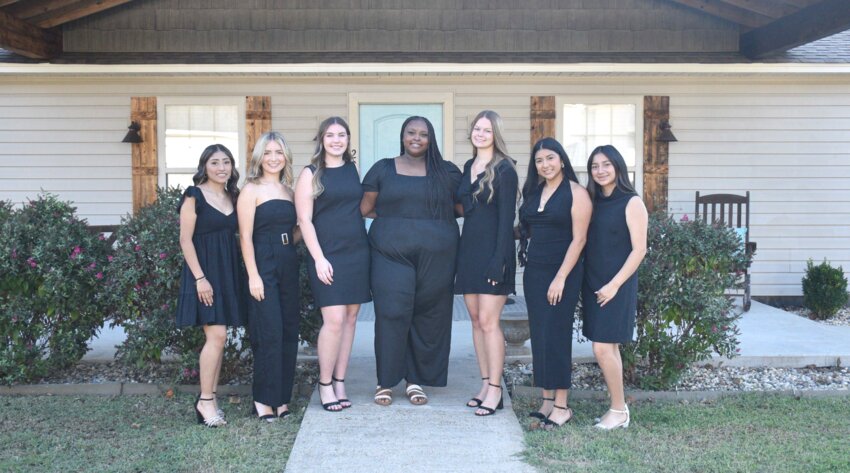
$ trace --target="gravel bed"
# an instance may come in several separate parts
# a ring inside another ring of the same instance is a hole
[[[715,367],[710,365],[692,367],[683,376],[682,380],[670,390],[677,391],[734,391],[837,390],[850,390],[850,368],[844,367],[772,368]],[[606,390],[601,372],[596,364],[574,364],[573,369],[573,388],[584,390]],[[506,365],[505,378],[507,385],[532,385],[532,364],[516,362]],[[627,385],[627,389],[637,389],[637,387]]]
[[[811,312],[809,309],[802,307],[785,307],[781,309],[810,319],[822,324],[840,326],[850,326],[850,307],[845,307],[841,309],[833,316],[828,319],[824,320],[811,319]]]

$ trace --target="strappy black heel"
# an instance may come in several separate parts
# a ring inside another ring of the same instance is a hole
[[[536,418],[541,420],[545,420],[547,416],[542,413],[543,412],[537,411],[533,411],[528,414],[528,416]],[[554,397],[550,398],[542,397],[541,399],[544,401],[554,401]]]
[[[273,422],[278,418],[274,413],[262,415],[259,415],[255,402],[252,402],[251,410],[251,414],[258,416],[259,420],[268,422],[269,423]]]
[[[339,398],[338,401],[344,410],[345,409],[352,407],[352,404],[350,400],[346,398]],[[345,379],[338,379],[333,376],[332,377],[332,383],[344,383]]]
[[[338,401],[327,402],[327,403],[322,402],[322,398],[320,389],[319,387],[319,391],[320,401],[322,406],[324,410],[331,412],[340,412],[344,408],[340,407],[339,409],[334,409],[331,407],[337,406],[341,406],[340,402]],[[321,387],[328,387],[328,386],[332,387],[332,382],[324,383],[318,380],[318,385]]]
[[[467,407],[476,408],[480,407],[483,401],[476,397],[472,397],[466,404]],[[487,377],[483,377],[480,379],[484,380],[488,380],[491,378]]]
[[[548,418],[548,417],[543,420],[543,425],[547,427],[547,429],[559,428],[569,423],[573,419],[574,415],[572,408],[554,405],[553,407],[557,409],[565,410],[570,412],[570,415],[567,420],[560,424]]]
[[[476,410],[475,415],[480,417],[493,415],[497,410],[501,410],[504,406],[503,399],[503,395],[500,394],[500,398],[499,402],[495,408],[486,407],[482,404],[478,406],[478,409],[486,411],[482,414],[477,411]],[[488,383],[489,386],[498,388],[501,392],[502,388],[501,385],[491,384],[493,383]]]
[[[199,394],[194,405],[196,415],[197,423],[205,425],[206,427],[215,428],[226,424],[225,420],[221,416],[217,414],[214,416],[209,418],[205,418],[201,412],[199,408],[199,403],[202,401],[214,401],[216,398],[201,398]]]

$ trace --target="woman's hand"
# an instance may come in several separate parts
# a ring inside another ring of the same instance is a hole
[[[315,264],[316,272],[319,280],[327,285],[331,285],[333,282],[333,269],[331,263],[327,259],[323,258],[316,261]]]
[[[207,306],[212,306],[213,302],[213,289],[211,285],[207,279],[203,277],[203,279],[196,281],[196,290],[198,295],[199,301],[203,304]]]
[[[260,301],[264,300],[264,287],[262,279],[258,276],[250,276],[248,281],[249,289],[251,295],[255,300]]]
[[[618,292],[619,287],[614,284],[610,282],[597,291],[595,291],[597,302],[602,308],[615,297]]]
[[[565,283],[566,278],[562,278],[558,276],[556,276],[551,283],[548,289],[547,294],[547,299],[550,305],[554,305],[558,304],[561,300],[564,289]]]

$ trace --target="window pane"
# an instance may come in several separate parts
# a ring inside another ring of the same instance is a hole
[[[616,105],[613,105],[612,116],[613,129],[615,133],[623,133],[634,134],[635,130],[635,106],[632,104],[620,104]]]
[[[166,177],[166,183],[168,187],[179,187],[185,189],[189,186],[194,185],[192,178],[193,174],[183,173],[169,173]]]
[[[239,159],[240,151],[238,136],[238,107],[234,105],[215,106],[205,105],[166,105],[165,139],[165,161],[166,169],[196,167],[201,153],[209,145],[218,143],[227,147],[233,154],[238,164],[243,165]]]
[[[587,133],[598,135],[611,133],[611,105],[603,104],[605,105],[594,105],[588,106],[588,128]]]
[[[620,151],[629,167],[633,169],[636,163],[637,152],[635,143],[636,137],[635,131],[636,109],[635,104],[564,104],[563,135],[563,144],[575,168],[584,169],[588,155],[595,147],[609,144],[613,145]],[[586,116],[584,120],[580,119],[582,115]],[[579,173],[580,180],[584,177]]]

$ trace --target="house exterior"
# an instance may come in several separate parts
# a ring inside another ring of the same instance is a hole
[[[228,142],[241,168],[257,134],[270,128],[283,132],[294,152],[296,173],[309,162],[319,121],[336,114],[349,120],[362,173],[375,160],[397,154],[398,119],[414,112],[434,120],[444,156],[461,166],[473,153],[467,138],[470,121],[481,109],[494,109],[504,117],[507,143],[524,180],[532,141],[551,134],[566,144],[576,171],[582,171],[592,145],[608,141],[625,150],[636,184],[651,207],[680,216],[693,214],[695,193],[751,193],[751,239],[759,244],[751,272],[754,297],[798,299],[806,259],[827,259],[850,270],[850,34],[850,3],[825,0],[750,1],[582,0],[468,0],[419,3],[408,0],[209,0],[146,0],[103,2],[104,9],[75,16],[67,10],[51,13],[44,0],[0,3],[0,79],[0,198],[19,203],[46,190],[73,202],[92,225],[117,224],[122,216],[149,200],[154,186],[185,183],[205,142]],[[141,123],[143,144],[121,142],[131,120]],[[658,126],[667,119],[678,142],[658,141]],[[794,41],[782,37],[789,25],[801,25]]]

